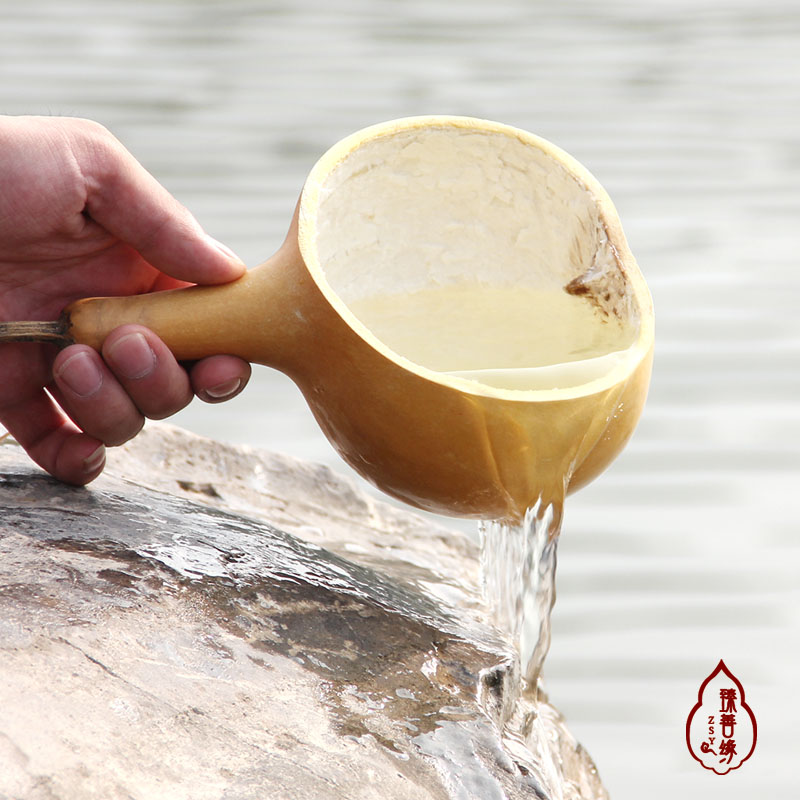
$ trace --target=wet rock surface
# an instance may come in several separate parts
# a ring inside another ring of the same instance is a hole
[[[18,446],[0,445],[0,798],[334,798],[478,798],[603,797],[596,773],[549,705],[529,707],[516,696],[517,664],[508,644],[483,623],[477,581],[477,555],[473,543],[425,520],[372,500],[324,467],[211,442],[167,426],[152,426],[135,442],[112,454],[107,473],[87,490],[63,486],[35,469]]]

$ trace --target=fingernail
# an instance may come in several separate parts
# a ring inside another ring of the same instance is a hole
[[[115,341],[109,348],[106,354],[116,371],[126,378],[132,380],[140,379],[146,377],[152,373],[156,365],[156,357],[142,333],[130,333]]]
[[[83,461],[83,468],[86,473],[90,473],[94,472],[104,464],[106,456],[106,450],[104,445],[100,445],[94,452]]]
[[[91,354],[85,351],[80,351],[67,359],[56,372],[56,376],[71,392],[80,397],[88,397],[99,391],[103,382],[103,375]]]
[[[231,396],[237,392],[241,386],[242,382],[241,379],[236,378],[207,389],[205,390],[205,394],[211,398],[216,400],[220,400]]]
[[[228,247],[222,243],[207,234],[206,237],[208,243],[228,258],[239,263],[243,263],[241,259]]]

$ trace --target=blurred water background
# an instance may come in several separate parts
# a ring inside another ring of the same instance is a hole
[[[562,537],[552,648],[544,670],[550,696],[595,760],[613,799],[798,797],[795,762],[800,714],[800,536],[798,514],[800,448],[800,7],[795,0],[629,0],[542,2],[535,0],[162,0],[0,0],[0,113],[76,115],[100,120],[218,237],[253,265],[272,254],[282,240],[303,181],[316,159],[340,137],[380,120],[421,113],[456,113],[491,118],[525,128],[556,142],[586,165],[609,191],[652,291],[657,311],[657,354],[650,399],[639,429],[625,452],[603,476],[568,502]],[[222,407],[194,404],[174,421],[204,435],[278,450],[345,469],[322,437],[299,394],[283,376],[260,367],[245,395]],[[702,769],[688,754],[683,727],[701,682],[722,658],[743,683],[760,728],[756,753],[738,771],[721,777]]]

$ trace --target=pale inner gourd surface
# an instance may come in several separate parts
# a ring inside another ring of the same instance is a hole
[[[331,172],[320,194],[317,225],[317,252],[328,283],[363,325],[394,352],[422,366],[506,389],[568,388],[601,377],[619,363],[636,337],[637,313],[590,194],[552,156],[512,135],[444,127],[411,130],[365,143]]]

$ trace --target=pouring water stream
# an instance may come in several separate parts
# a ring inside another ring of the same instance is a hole
[[[550,643],[550,616],[555,600],[555,584],[558,542],[562,513],[560,504],[540,502],[526,512],[523,522],[519,526],[497,521],[487,521],[479,523],[482,586],[490,617],[499,629],[509,635],[516,646],[520,657],[524,693],[535,700],[542,668]]]

